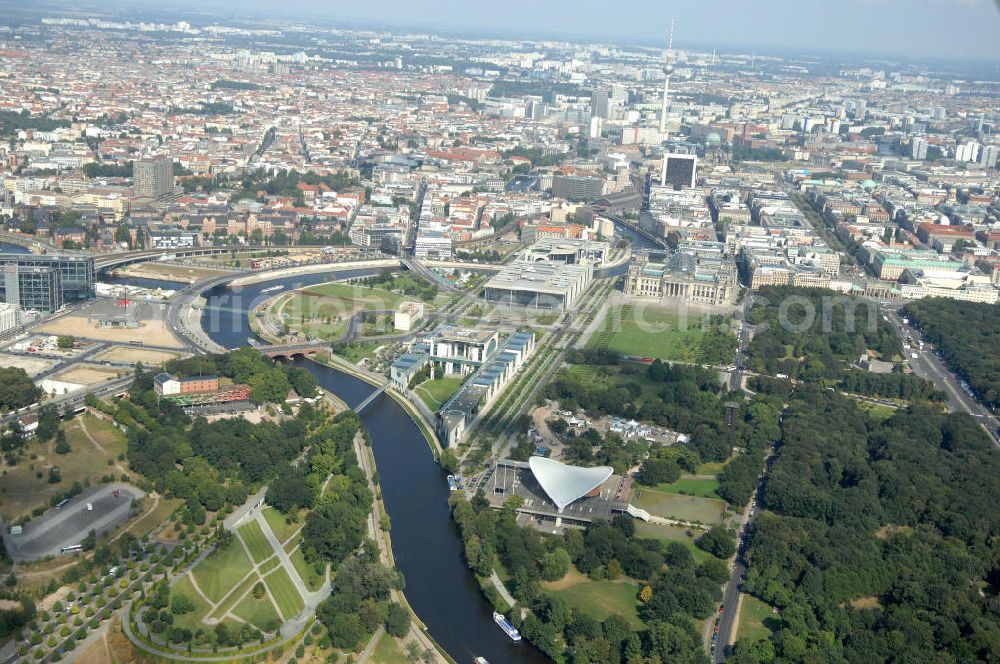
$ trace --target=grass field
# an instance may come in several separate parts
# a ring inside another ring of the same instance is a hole
[[[265,577],[265,582],[280,611],[287,621],[301,611],[304,605],[303,599],[298,592],[284,568],[280,568]]]
[[[895,414],[896,410],[890,407],[881,404],[877,404],[864,401],[856,401],[857,405],[863,410],[867,412],[870,418],[874,423],[879,424],[887,420]]]
[[[109,446],[105,455],[99,452],[83,432],[80,417],[62,425],[71,448],[71,453],[63,455],[54,453],[54,443],[43,444],[34,438],[26,445],[24,457],[16,466],[10,466],[3,462],[2,480],[0,484],[0,512],[6,522],[12,522],[24,515],[29,515],[37,508],[49,506],[52,496],[66,491],[77,481],[84,482],[89,477],[91,484],[97,484],[102,476],[115,472],[113,466],[108,465],[125,447],[124,435],[106,424],[111,431],[106,431],[95,417],[87,420],[88,428],[99,442],[106,441]],[[48,472],[51,467],[58,467],[62,480],[54,484],[48,483]]]
[[[217,605],[215,609],[209,616],[216,620],[222,620],[231,609],[248,593],[252,590],[253,586],[260,581],[259,574],[252,574],[243,579],[238,585],[225,595],[225,599]]]
[[[281,622],[270,600],[266,595],[259,600],[248,594],[231,612],[264,632],[273,632],[280,626]]]
[[[110,423],[86,413],[82,417],[83,423],[93,439],[103,448],[109,457],[116,458],[127,450],[127,440],[125,434]]]
[[[703,475],[716,475],[720,473],[728,463],[734,459],[735,454],[725,461],[721,462],[708,462],[697,465],[696,474]]]
[[[198,592],[194,589],[188,576],[183,576],[171,589],[171,595],[183,595],[192,602],[194,609],[191,611],[181,615],[175,615],[175,625],[195,631],[200,628],[205,628],[204,624],[201,622],[211,607]]]
[[[647,488],[641,488],[636,490],[633,503],[656,516],[692,522],[699,522],[707,524],[722,524],[725,520],[725,504],[722,500],[667,493]]]
[[[368,661],[374,664],[407,664],[410,660],[398,647],[395,639],[387,633],[384,633],[377,644]]]
[[[317,591],[322,585],[325,579],[324,576],[317,573],[314,566],[307,563],[301,548],[297,548],[290,556],[294,567],[300,578],[311,592]]]
[[[767,639],[780,627],[780,621],[777,615],[772,610],[771,606],[750,595],[744,595],[740,612],[737,639],[746,639],[750,641],[757,641]]]
[[[389,291],[339,283],[328,283],[303,289],[282,298],[277,308],[279,316],[291,330],[322,338],[334,338],[340,336],[346,328],[346,320],[355,313],[362,311],[394,310],[405,297]]]
[[[691,552],[695,562],[700,563],[711,555],[696,546],[695,541],[700,532],[692,530],[692,535],[687,535],[687,530],[683,528],[651,523],[647,523],[636,520],[636,535],[643,538],[656,539],[666,543],[672,541],[678,541],[686,545]]]
[[[422,383],[414,390],[432,411],[436,411],[447,402],[449,398],[454,395],[468,376],[450,376],[434,380],[429,380]]]
[[[719,484],[719,480],[708,480],[688,478],[682,478],[677,481],[669,484],[665,483],[656,486],[654,490],[670,493],[718,499],[717,491]]]
[[[263,515],[269,526],[274,534],[280,542],[284,543],[296,532],[302,527],[302,520],[288,524],[284,515],[275,509],[268,507],[263,511]]]
[[[700,345],[703,334],[700,317],[684,318],[673,312],[651,307],[641,308],[629,305],[611,306],[604,320],[588,342],[588,347],[604,348],[631,355],[689,362],[700,362]]]
[[[214,602],[220,601],[252,568],[251,563],[239,542],[233,540],[229,545],[222,549],[218,549],[196,566],[192,572],[198,585],[208,598]]]
[[[637,613],[638,602],[637,597],[638,587],[630,581],[593,581],[572,568],[570,572],[560,581],[542,583],[543,591],[551,595],[560,596],[575,610],[597,620],[603,620],[612,614],[618,614],[624,617],[634,629],[641,629],[644,625]]]
[[[259,563],[270,557],[274,552],[270,544],[264,535],[259,524],[255,521],[251,521],[245,525],[238,528],[237,533],[247,545],[254,562]]]

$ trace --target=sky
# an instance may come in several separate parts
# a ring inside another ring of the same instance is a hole
[[[333,0],[301,0],[287,5],[269,0],[123,0],[157,6],[186,3],[190,6],[228,10],[248,9],[279,16],[287,10],[289,19],[311,15],[354,23],[379,22],[412,29],[462,31],[478,34],[529,37],[563,36],[649,43],[665,41],[671,18],[676,19],[675,44],[678,48],[709,48],[760,47],[763,52],[805,49],[835,52],[880,53],[938,59],[970,59],[1000,61],[1000,0],[689,0],[680,3],[667,0],[632,0],[621,3],[605,0],[505,0],[501,2],[478,0],[379,0],[372,2]]]

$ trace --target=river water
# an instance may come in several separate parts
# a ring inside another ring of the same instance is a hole
[[[493,664],[524,662],[539,663],[550,661],[526,642],[515,646],[492,620],[492,608],[482,596],[476,580],[464,563],[462,540],[446,506],[449,493],[444,473],[436,463],[424,435],[405,410],[385,395],[371,404],[360,417],[370,432],[386,510],[391,520],[392,547],[396,563],[406,580],[405,596],[432,636],[460,664],[470,664],[476,656],[484,656]],[[282,284],[286,289],[330,281],[330,273],[280,279],[237,289],[222,286],[209,291],[201,326],[212,340],[228,348],[240,346],[256,336],[249,328],[247,311],[276,291],[261,294],[261,290]],[[354,407],[374,391],[371,385],[350,375],[305,359],[294,361],[314,373],[320,385]],[[374,272],[337,273],[337,279]]]

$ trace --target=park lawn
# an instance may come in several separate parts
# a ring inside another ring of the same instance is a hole
[[[234,540],[224,548],[218,549],[198,564],[192,571],[198,586],[212,602],[218,602],[242,579],[251,571],[252,567],[251,563],[240,543]]]
[[[771,606],[753,596],[745,594],[742,601],[737,632],[737,639],[746,639],[752,642],[769,639],[774,632],[780,627],[780,619],[773,611]]]
[[[410,661],[406,655],[402,652],[397,644],[396,639],[387,633],[383,633],[375,648],[372,652],[368,660],[374,664],[406,664]]]
[[[302,527],[301,514],[298,521],[287,523],[286,516],[274,508],[268,507],[263,510],[263,515],[269,527],[280,542],[284,543]]]
[[[895,414],[896,410],[888,406],[872,403],[865,401],[857,401],[858,406],[867,413],[870,419],[876,424],[880,424],[887,420]]]
[[[192,602],[193,610],[183,614],[175,614],[174,625],[195,631],[206,626],[201,622],[212,607],[194,588],[188,575],[186,575],[171,588],[171,596],[183,595]]]
[[[231,612],[265,633],[276,631],[281,626],[281,621],[271,601],[266,595],[261,599],[254,598],[252,594],[247,594],[239,604]]]
[[[699,564],[712,555],[697,547],[695,541],[701,535],[701,531],[692,531],[690,536],[687,529],[661,524],[648,523],[636,520],[636,534],[642,538],[657,539],[665,544],[672,541],[682,542],[690,551],[695,562]]]
[[[606,580],[594,581],[572,567],[565,577],[559,581],[542,583],[543,592],[553,596],[562,597],[572,609],[597,620],[602,621],[612,614],[618,614],[625,618],[633,629],[641,629],[644,625],[637,612],[638,602],[638,586],[629,580],[610,581]]]
[[[125,435],[112,424],[96,417],[89,413],[85,413],[83,416],[84,423],[92,437],[96,440],[110,457],[116,458],[121,454],[125,453],[127,448],[127,439]]]
[[[260,574],[256,573],[247,576],[238,586],[224,596],[224,600],[217,605],[210,617],[219,620],[223,619],[228,612],[241,601],[243,597],[250,593],[254,585],[261,581]]]
[[[695,474],[702,475],[717,475],[722,472],[726,465],[732,461],[737,455],[732,455],[727,460],[720,462],[706,462],[698,465]]]
[[[284,568],[279,568],[265,577],[265,582],[283,616],[288,620],[295,616],[304,606],[303,600]]]
[[[297,298],[317,300],[317,304],[324,301],[329,302],[329,297],[344,302],[341,306],[334,305],[343,311],[350,311],[356,308],[367,310],[395,310],[400,302],[405,299],[402,295],[386,290],[333,282],[301,289],[303,293],[314,293],[324,296],[328,299],[313,297],[307,295]]]
[[[153,499],[148,494],[143,503],[143,514],[134,521],[126,526],[126,530],[141,539],[144,535],[148,534],[161,525],[185,502],[183,499],[175,498],[168,499],[161,496],[155,508],[147,514],[145,512]]]
[[[300,547],[290,554],[290,558],[297,573],[310,592],[317,592],[325,580],[324,576],[317,573],[315,567],[307,562]]]
[[[438,379],[424,381],[414,390],[432,411],[436,411],[444,405],[458,390],[464,382],[467,376],[449,376]]]
[[[385,344],[374,342],[365,343],[357,342],[353,342],[349,344],[338,345],[335,350],[337,354],[351,362],[357,364],[360,360],[374,357],[377,350]]]
[[[281,565],[281,561],[275,556],[265,562],[258,565],[258,573],[263,576]]]
[[[616,305],[609,308],[604,320],[587,343],[588,348],[602,348],[628,355],[694,363],[701,360],[701,341],[704,334],[701,316],[681,316],[676,313],[653,307],[637,307],[630,305]]]
[[[33,438],[25,447],[23,456],[17,465],[9,466],[3,462],[3,473],[0,485],[0,514],[7,523],[13,522],[22,516],[30,516],[34,509],[50,506],[52,497],[65,492],[78,480],[82,485],[89,479],[91,485],[99,484],[102,476],[115,473],[114,467],[107,464],[118,454],[101,454],[82,431],[80,418],[61,424],[72,451],[64,455],[54,453],[54,440],[44,444]],[[48,472],[51,467],[59,468],[61,480],[55,484],[48,483]]]
[[[687,478],[682,478],[672,483],[663,483],[656,486],[654,490],[669,493],[680,494],[715,499],[719,498],[717,491],[719,487],[719,481],[715,480]]]
[[[272,547],[264,535],[259,524],[255,520],[250,522],[238,528],[236,532],[240,536],[247,546],[253,559],[257,563],[262,562],[274,554]]]
[[[639,507],[656,516],[690,522],[699,522],[704,524],[715,525],[724,523],[726,519],[725,502],[721,500],[694,496],[684,496],[672,493],[667,493],[643,487],[636,490],[632,502]]]

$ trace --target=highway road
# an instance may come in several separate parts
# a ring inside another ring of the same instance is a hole
[[[963,389],[961,380],[953,373],[948,368],[924,339],[918,329],[904,323],[898,311],[893,309],[886,309],[886,315],[902,342],[912,347],[903,349],[908,361],[915,374],[931,381],[946,394],[948,406],[954,411],[969,413],[982,425],[996,446],[1000,448],[998,437],[1000,422],[994,414]],[[912,338],[913,344],[907,343],[907,337]],[[920,342],[924,342],[924,348],[920,349]]]

